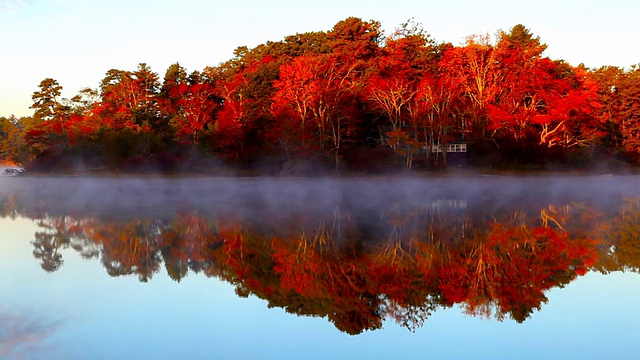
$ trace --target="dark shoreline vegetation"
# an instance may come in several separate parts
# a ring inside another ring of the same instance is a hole
[[[135,71],[110,69],[96,89],[85,89],[71,99],[61,99],[62,86],[52,78],[43,79],[33,97],[33,117],[0,117],[0,161],[23,165],[27,173],[131,173],[196,174],[246,176],[271,175],[383,174],[451,169],[470,169],[495,172],[578,171],[606,173],[635,172],[640,156],[640,67],[625,69],[609,66],[592,69],[543,56],[546,46],[522,24],[490,36],[470,36],[462,46],[437,42],[413,20],[401,25],[392,35],[384,36],[379,22],[348,18],[337,23],[331,30],[296,34],[252,48],[237,47],[231,60],[190,73],[177,63],[170,66],[162,79],[142,62]]]

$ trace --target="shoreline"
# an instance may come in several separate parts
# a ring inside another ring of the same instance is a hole
[[[6,166],[0,165],[0,177],[8,169],[18,170],[12,174],[4,174],[5,177],[18,177],[44,178],[51,177],[58,178],[62,177],[77,178],[174,178],[245,178],[363,178],[367,177],[374,178],[441,178],[494,177],[573,177],[596,176],[604,177],[609,176],[632,176],[640,174],[640,169],[635,168],[613,169],[550,169],[526,170],[479,168],[454,168],[426,171],[422,170],[401,172],[325,172],[310,174],[264,173],[253,171],[236,171],[230,170],[194,171],[161,172],[147,171],[119,171],[99,170],[77,171],[27,171],[22,167]]]

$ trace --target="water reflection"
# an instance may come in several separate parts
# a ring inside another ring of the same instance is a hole
[[[85,258],[99,260],[110,276],[137,276],[140,281],[149,281],[162,270],[178,283],[191,272],[218,278],[235,285],[238,296],[254,295],[293,314],[324,317],[340,330],[352,334],[381,328],[385,319],[391,319],[413,331],[423,325],[434,311],[460,304],[467,314],[524,321],[547,302],[545,291],[565,285],[590,270],[606,273],[621,270],[637,272],[640,267],[640,195],[634,191],[634,178],[613,179],[587,178],[553,179],[523,179],[504,178],[456,181],[450,179],[292,180],[146,179],[12,179],[12,186],[0,187],[0,206],[3,216],[24,216],[37,220],[39,229],[34,235],[33,254],[46,272],[55,272],[65,263],[60,251],[71,247]]]

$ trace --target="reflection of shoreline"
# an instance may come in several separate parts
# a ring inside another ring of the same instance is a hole
[[[56,271],[64,264],[63,249],[75,249],[83,258],[98,260],[110,276],[136,276],[141,282],[151,281],[156,273],[165,272],[178,283],[190,273],[199,273],[233,283],[239,296],[254,295],[293,314],[327,317],[338,329],[354,334],[378,328],[389,317],[410,328],[419,327],[433,311],[459,304],[470,314],[525,321],[546,302],[545,290],[567,284],[590,270],[609,271],[634,265],[623,249],[634,249],[639,239],[618,236],[639,226],[640,207],[631,195],[638,191],[611,185],[625,183],[625,178],[604,184],[596,179],[580,179],[548,187],[549,181],[536,179],[461,182],[421,179],[384,180],[324,179],[190,179],[114,179],[41,178],[37,183],[28,178],[2,181],[11,185],[0,188],[0,215],[16,214],[36,220],[39,227],[32,242],[34,255],[46,272]]]
[[[280,220],[277,213],[262,213],[260,218],[244,217],[231,209],[221,217],[205,217],[194,211],[181,212],[171,217],[123,219],[66,216],[41,218],[35,236],[33,254],[46,272],[57,271],[63,263],[61,249],[74,248],[85,259],[98,258],[110,276],[137,276],[142,283],[150,280],[163,269],[177,283],[191,272],[221,279],[234,285],[239,296],[254,295],[295,314],[326,317],[341,330],[353,334],[380,328],[384,319],[391,318],[411,329],[421,326],[431,312],[458,304],[469,314],[513,319],[521,323],[546,302],[545,291],[568,283],[587,272],[597,260],[597,249],[592,239],[566,230],[576,226],[575,221],[566,218],[567,214],[583,215],[589,211],[568,206],[543,209],[551,225],[544,225],[539,211],[528,214],[520,212],[472,217],[422,206],[389,204],[387,209],[369,210],[365,213],[338,207],[320,212],[301,213],[294,219]]]

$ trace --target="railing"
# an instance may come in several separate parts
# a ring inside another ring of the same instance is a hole
[[[467,144],[465,143],[457,143],[455,144],[447,144],[446,147],[446,152],[449,153],[463,152],[467,152]],[[442,153],[445,148],[445,146],[441,145],[434,145],[430,148],[433,153]]]

